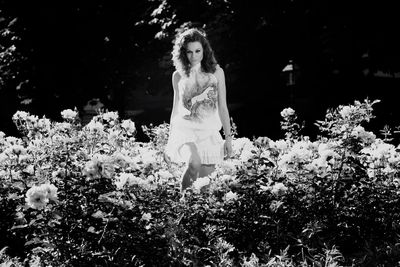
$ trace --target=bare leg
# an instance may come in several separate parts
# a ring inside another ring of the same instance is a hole
[[[187,164],[186,168],[183,173],[181,183],[181,190],[182,192],[187,188],[191,186],[193,182],[198,178],[199,172],[201,168],[201,160],[195,144],[193,143],[188,143],[184,145],[187,153],[186,154],[188,158]]]
[[[207,177],[209,175],[214,172],[215,168],[215,165],[213,164],[202,164],[199,171],[199,178],[203,177]],[[204,193],[210,186],[211,185],[206,185],[201,188],[201,192],[203,192]]]
[[[208,176],[209,175],[215,171],[215,165],[213,164],[202,164],[200,169],[199,172],[199,176],[198,176],[199,178]]]

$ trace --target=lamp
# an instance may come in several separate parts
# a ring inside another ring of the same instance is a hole
[[[293,61],[294,60],[289,60],[289,63],[284,67],[282,71],[284,74],[286,78],[286,85],[289,86],[295,85],[296,82],[295,77],[295,67]]]
[[[294,104],[294,86],[296,85],[297,79],[297,74],[298,68],[297,64],[293,63],[293,60],[289,60],[288,64],[283,68],[282,72],[285,78],[286,82],[286,86],[288,86],[290,91],[290,105],[293,106]]]

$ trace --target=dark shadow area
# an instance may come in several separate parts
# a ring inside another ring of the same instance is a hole
[[[0,130],[9,135],[18,135],[10,117],[18,110],[24,110],[59,121],[62,109],[77,107],[84,117],[84,104],[97,97],[109,111],[118,111],[122,118],[132,118],[138,126],[168,122],[172,103],[171,75],[174,69],[171,63],[172,40],[177,29],[183,25],[204,26],[214,49],[219,63],[224,69],[226,78],[228,103],[234,107],[229,112],[237,125],[240,137],[267,136],[275,139],[284,136],[280,129],[280,110],[291,106],[306,124],[303,134],[313,136],[317,134],[314,122],[323,118],[327,109],[369,98],[383,100],[376,107],[377,118],[369,125],[375,132],[387,124],[393,127],[398,125],[399,113],[394,95],[399,84],[400,56],[398,48],[400,44],[395,35],[397,28],[395,9],[388,5],[380,5],[332,2],[327,1],[315,2],[289,1],[270,2],[256,1],[251,5],[237,1],[217,1],[211,6],[204,1],[168,2],[168,8],[155,1],[105,2],[31,3],[1,0],[0,29],[9,31],[8,35],[2,35],[1,43],[5,48],[14,44],[17,48],[14,61],[1,62],[5,66],[11,62],[10,71],[3,74],[5,82],[0,88]],[[295,85],[288,87],[282,70],[292,59],[298,67],[298,75]],[[144,112],[134,116],[129,115],[139,110]],[[23,100],[31,100],[29,104],[21,104]],[[382,17],[373,22],[370,17]]]

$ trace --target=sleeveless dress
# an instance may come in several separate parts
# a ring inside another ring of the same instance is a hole
[[[170,157],[173,162],[180,163],[188,160],[182,145],[188,143],[193,143],[196,145],[202,164],[217,164],[224,160],[224,151],[223,147],[224,141],[219,131],[221,130],[222,124],[220,120],[218,109],[218,80],[214,74],[201,72],[201,64],[199,63],[192,67],[189,76],[182,75],[178,83],[178,87],[179,99],[176,114],[171,120],[170,127],[170,133],[165,150],[166,154]]]

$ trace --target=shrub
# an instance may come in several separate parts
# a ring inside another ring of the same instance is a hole
[[[75,266],[79,265],[108,266],[345,266],[394,265],[400,261],[398,245],[399,209],[399,167],[400,157],[396,146],[366,130],[364,124],[373,118],[372,107],[377,102],[363,101],[328,111],[324,121],[316,122],[322,133],[313,141],[301,134],[302,127],[297,121],[295,111],[287,109],[281,113],[285,138],[275,141],[263,136],[253,140],[235,135],[233,141],[234,157],[216,166],[216,171],[207,177],[199,178],[187,192],[185,200],[181,199],[179,179],[184,168],[183,164],[167,164],[163,159],[163,151],[169,132],[169,124],[144,126],[144,131],[151,140],[145,143],[135,141],[135,122],[120,119],[116,112],[101,112],[85,127],[80,126],[77,110],[62,111],[63,122],[55,122],[23,112],[17,112],[12,118],[24,136],[20,139],[0,134],[0,187],[1,193],[0,208],[2,213],[0,231],[3,237],[1,247],[9,247],[1,252],[1,261],[5,263],[26,264],[30,261],[44,265]]]

